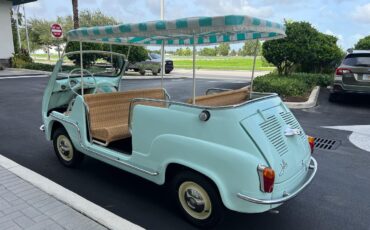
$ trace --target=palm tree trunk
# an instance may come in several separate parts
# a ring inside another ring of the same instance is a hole
[[[78,0],[72,0],[73,14],[74,29],[80,28],[79,27],[79,23],[78,8]]]

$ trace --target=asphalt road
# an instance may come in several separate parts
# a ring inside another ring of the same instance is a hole
[[[47,82],[47,78],[26,78],[24,79],[5,79],[0,81],[0,153],[22,165],[33,170],[95,203],[147,229],[192,229],[193,227],[183,220],[169,199],[168,193],[165,189],[145,180],[90,158],[86,158],[81,167],[77,169],[67,169],[60,164],[53,152],[52,143],[46,141],[43,134],[38,130],[41,123],[41,103],[43,91]],[[314,154],[319,164],[319,169],[316,177],[310,186],[294,199],[279,207],[280,214],[265,213],[261,214],[244,214],[229,212],[223,222],[217,229],[370,229],[370,153],[357,148],[348,141],[349,132],[321,128],[321,126],[340,125],[364,125],[369,124],[370,116],[370,101],[368,97],[351,97],[345,102],[334,104],[327,102],[327,92],[325,88],[320,94],[319,105],[311,109],[293,111],[308,134],[315,136],[339,140],[341,144],[336,150],[330,151],[317,149]],[[165,86],[173,99],[184,100],[191,96],[191,79],[176,79],[174,80],[165,80]],[[229,83],[225,81],[203,80],[198,80],[197,93],[202,95],[206,89],[211,87],[232,88],[240,88],[247,83]],[[127,89],[159,86],[160,80],[123,80],[122,89]]]

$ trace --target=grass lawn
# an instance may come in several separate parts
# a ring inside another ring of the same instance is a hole
[[[199,69],[222,70],[252,70],[253,64],[253,57],[196,57],[196,68]],[[172,56],[167,59],[173,59],[175,68],[179,68],[192,69],[192,57],[176,57]],[[257,57],[256,64],[256,70],[272,70],[276,68],[265,62],[260,58],[262,57]]]
[[[253,64],[253,57],[211,57],[197,56],[196,61],[196,69],[222,70],[252,70]],[[175,56],[165,57],[174,61],[175,68],[192,69],[192,57]],[[35,62],[46,63],[51,64],[55,64],[58,58],[58,55],[51,55],[51,59],[49,62],[47,59],[47,54],[33,54],[31,55]],[[268,70],[266,71],[274,70],[275,67],[264,61],[263,62],[261,57],[257,57],[256,64],[256,70]]]

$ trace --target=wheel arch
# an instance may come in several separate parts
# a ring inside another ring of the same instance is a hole
[[[185,164],[185,163],[172,162],[168,164],[164,170],[164,184],[167,185],[170,183],[175,175],[181,172],[190,171],[199,174],[207,179],[214,187],[217,191],[221,199],[223,200],[222,196],[223,198],[221,187],[215,180],[211,175],[206,175],[209,173],[203,172],[201,171],[203,170],[195,169]]]
[[[55,132],[58,128],[62,128],[66,130],[66,129],[62,123],[58,121],[54,120],[52,120],[51,122],[50,120],[49,128],[50,132],[49,132],[48,136],[50,140],[53,140],[53,137]]]

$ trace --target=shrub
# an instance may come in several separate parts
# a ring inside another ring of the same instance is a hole
[[[33,63],[21,61],[17,61],[17,65],[16,68],[30,69],[34,70],[47,71],[52,72],[54,68],[54,65],[40,63],[36,63],[32,62]]]
[[[296,73],[289,76],[280,76],[276,73],[272,73],[262,76],[256,78],[253,83],[254,91],[263,92],[274,92],[278,94],[283,98],[288,97],[300,97],[305,96],[310,93],[314,86],[320,86],[325,87],[331,84],[333,79],[330,75],[322,74]]]
[[[32,63],[33,61],[31,57],[26,49],[19,49],[21,50],[17,53],[13,54],[13,56],[11,60],[12,67],[17,68],[24,68],[21,66],[23,66],[28,63]]]
[[[52,72],[54,68],[54,65],[39,63],[26,63],[25,65],[20,68],[28,69],[37,70]]]

